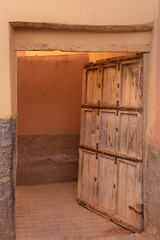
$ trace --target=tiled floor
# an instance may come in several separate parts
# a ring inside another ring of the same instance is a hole
[[[62,183],[46,185],[22,186],[16,187],[16,240],[83,240],[87,239],[96,240],[138,240],[148,240],[148,238],[141,235],[134,235],[125,229],[124,229],[110,221],[92,212],[77,204],[76,198],[76,194],[77,182],[72,182],[68,183]]]

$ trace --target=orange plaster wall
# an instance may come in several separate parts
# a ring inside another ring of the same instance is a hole
[[[75,134],[79,133],[80,129],[80,113],[82,80],[84,63],[88,62],[88,54],[82,54],[80,55],[36,57],[18,57],[17,64],[18,92],[18,135],[52,135]]]

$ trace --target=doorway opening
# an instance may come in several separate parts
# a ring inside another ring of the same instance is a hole
[[[16,210],[17,239],[22,239],[25,235],[29,239],[41,239],[41,237],[48,239],[86,239],[96,239],[99,237],[105,237],[113,235],[127,235],[131,232],[96,214],[89,211],[77,204],[76,199],[76,194],[78,175],[78,162],[84,166],[86,160],[79,159],[79,144],[81,141],[80,156],[84,152],[90,153],[94,149],[84,149],[84,141],[80,138],[80,124],[82,130],[82,117],[84,108],[92,110],[91,119],[89,115],[83,120],[88,119],[88,123],[85,123],[85,134],[90,128],[90,124],[94,125],[97,129],[98,124],[94,120],[93,112],[97,111],[96,104],[91,101],[85,106],[81,107],[83,87],[82,80],[84,77],[84,64],[90,68],[96,69],[96,62],[103,62],[102,59],[106,59],[124,56],[130,56],[132,53],[119,53],[99,52],[95,53],[83,52],[62,52],[58,51],[46,52],[33,52],[17,52],[18,119],[17,146],[18,157],[17,166]],[[130,124],[130,119],[132,119],[133,124],[132,128],[134,133],[128,133],[127,138],[131,137],[133,145],[137,133],[134,128],[135,124],[134,115],[135,111],[132,109],[132,115],[126,120],[124,115],[128,109],[120,109],[117,111],[125,111],[120,120],[123,126],[122,130],[126,135],[127,125],[126,121]],[[93,93],[99,85],[92,84],[96,77],[91,74],[88,96],[92,98]],[[109,95],[110,101],[115,90],[108,85],[103,93],[106,98],[105,92],[109,90]],[[86,164],[83,175],[90,177],[90,170],[94,170],[91,165],[89,170]],[[82,195],[88,193],[90,182],[86,179],[87,187],[82,189]],[[127,177],[132,186],[132,169],[126,168],[130,170]],[[133,69],[134,80],[131,84],[137,86],[135,69]],[[85,205],[84,196],[79,195],[79,199],[82,205]],[[81,138],[95,138],[91,129],[92,135],[82,136]],[[101,214],[99,210],[90,205],[87,207]],[[130,70],[126,70],[125,80],[130,81],[130,77],[127,75]],[[111,161],[108,161],[108,171],[112,170]],[[115,84],[113,73],[108,77]],[[125,173],[125,167],[121,165],[121,174]],[[129,210],[133,212],[138,211],[135,207]],[[105,116],[104,117],[109,125],[109,118]],[[105,173],[103,173],[103,184],[107,179],[104,178]],[[21,219],[24,215],[25,226]],[[103,158],[104,152],[99,152]],[[104,163],[101,170],[105,169]],[[128,102],[128,105],[122,108],[130,107]],[[115,128],[117,133],[118,124]],[[106,190],[104,186],[104,197]],[[80,181],[81,186],[85,185]],[[125,90],[125,95],[129,94]],[[111,133],[111,127],[109,126],[109,130]],[[94,63],[89,65],[90,61]],[[118,85],[116,81],[116,90]],[[113,158],[110,151],[110,157]],[[116,100],[118,96],[116,92]],[[113,121],[112,116],[110,120]],[[57,219],[57,226],[55,223]]]

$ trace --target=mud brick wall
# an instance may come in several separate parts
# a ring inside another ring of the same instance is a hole
[[[18,136],[18,154],[17,177],[17,185],[26,185],[43,184],[47,184],[55,182],[61,182],[76,181],[78,174],[77,169],[78,171],[78,153],[79,135],[66,135],[48,136]]]

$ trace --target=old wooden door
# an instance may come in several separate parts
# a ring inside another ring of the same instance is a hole
[[[143,56],[139,54],[133,56],[109,59],[105,61],[100,61],[95,64],[89,64],[84,67],[83,90],[81,114],[81,131],[79,157],[78,195],[79,203],[101,214],[110,218],[116,222],[134,231],[140,232],[143,228],[143,211],[142,188],[142,138],[143,94],[142,85],[143,87]]]

